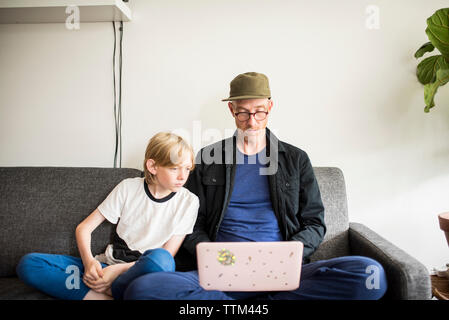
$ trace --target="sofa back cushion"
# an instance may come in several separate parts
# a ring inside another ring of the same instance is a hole
[[[24,254],[34,252],[64,254],[79,256],[75,236],[75,227],[102,202],[117,184],[125,178],[143,176],[142,172],[136,169],[47,167],[0,167],[0,228],[0,276],[14,276],[17,263]],[[349,254],[348,239],[348,219],[345,183],[342,171],[337,168],[315,167],[314,171],[319,185],[325,209],[325,220],[327,231],[323,242],[310,259],[313,261]],[[110,239],[111,233],[115,226],[106,221],[93,232],[91,247],[94,255],[103,252]]]
[[[343,173],[339,168],[333,167],[314,167],[314,172],[317,179],[321,194],[322,199],[325,209],[325,222],[327,230],[323,241],[319,247],[311,257],[311,261],[315,261],[348,255],[350,251],[349,247],[348,232],[349,226],[347,202],[346,188]]]
[[[16,266],[22,256],[27,253],[34,252],[64,254],[79,256],[75,235],[75,228],[80,222],[96,209],[118,183],[125,178],[142,176],[142,172],[136,169],[112,168],[81,168],[59,167],[1,167],[0,172],[0,224],[2,231],[0,235],[0,276],[14,276]],[[92,251],[94,255],[103,252],[110,239],[111,233],[115,226],[106,221],[92,233]]]

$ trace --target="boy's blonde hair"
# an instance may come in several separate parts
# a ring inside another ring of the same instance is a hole
[[[192,164],[191,170],[193,170],[195,165],[194,160],[194,153],[192,147],[181,137],[175,134],[167,132],[160,132],[153,136],[148,143],[145,153],[145,158],[143,163],[145,180],[148,184],[155,184],[156,182],[155,176],[148,171],[146,163],[149,159],[153,159],[155,161],[155,165],[165,167],[172,167],[179,165],[185,153],[190,153]]]

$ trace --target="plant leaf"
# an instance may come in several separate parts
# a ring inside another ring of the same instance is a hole
[[[449,82],[449,68],[446,69],[439,69],[436,74],[436,78],[435,82],[428,84],[427,83],[424,87],[424,98],[426,105],[425,109],[424,110],[425,112],[429,112],[431,108],[435,107],[434,98],[436,93],[439,87],[444,85]]]
[[[427,42],[419,48],[416,52],[414,56],[415,58],[419,58],[423,56],[426,52],[431,52],[433,51],[435,47],[434,46],[431,42]]]
[[[428,37],[431,42],[440,52],[444,56],[449,60],[449,8],[444,8],[436,11],[432,16],[427,19],[427,24],[426,33]]]
[[[419,82],[425,85],[435,81],[436,77],[436,74],[439,69],[444,69],[449,68],[449,64],[446,60],[442,55],[437,55],[426,58],[419,63],[417,67],[417,71],[416,71]]]

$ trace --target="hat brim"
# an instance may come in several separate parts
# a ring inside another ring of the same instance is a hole
[[[265,96],[247,95],[242,95],[244,96],[239,96],[231,97],[224,99],[220,100],[223,101],[233,101],[237,100],[254,99],[262,99],[266,98],[270,99],[272,97],[270,96]]]

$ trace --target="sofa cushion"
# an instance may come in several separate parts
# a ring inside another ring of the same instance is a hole
[[[55,300],[51,297],[25,284],[17,277],[0,277],[0,300]]]
[[[0,167],[0,224],[2,228],[0,235],[0,276],[15,276],[15,268],[21,257],[27,253],[35,252],[65,254],[79,256],[75,236],[75,228],[83,219],[93,212],[119,182],[125,178],[142,176],[142,172],[136,169],[47,167]],[[92,234],[92,251],[94,255],[102,252],[110,241],[111,231],[116,227],[105,220]]]

